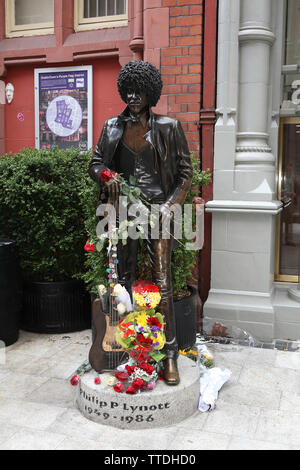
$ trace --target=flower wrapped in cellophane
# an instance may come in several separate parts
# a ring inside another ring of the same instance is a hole
[[[129,313],[128,315],[119,322],[116,332],[116,340],[123,348],[129,351],[139,351],[148,352],[150,356],[156,357],[155,352],[161,350],[164,346],[166,341],[164,332],[165,326],[163,315],[153,309],[150,309],[146,311],[138,311]]]
[[[165,329],[165,324],[163,315],[153,309],[147,309],[130,313],[120,321],[116,330],[116,341],[125,349],[129,352],[130,360],[122,374],[124,375],[124,382],[128,383],[117,383],[114,388],[116,392],[126,391],[130,395],[143,390],[152,390],[160,375],[162,365],[161,362],[166,355],[160,350],[164,347],[166,340],[164,331]],[[119,372],[115,377],[122,382]]]
[[[159,304],[161,299],[161,295],[158,288],[155,284],[144,281],[138,280],[133,283],[132,288],[132,293],[134,305],[135,310],[139,310],[154,309]]]

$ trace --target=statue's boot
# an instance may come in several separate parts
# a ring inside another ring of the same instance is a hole
[[[177,353],[174,351],[170,350],[166,352],[167,356],[164,360],[164,380],[167,385],[178,385],[180,381],[179,373],[177,363]]]

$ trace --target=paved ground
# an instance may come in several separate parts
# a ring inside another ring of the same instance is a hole
[[[43,335],[21,332],[19,341],[5,350],[6,361],[2,352],[0,356],[0,449],[23,449],[96,450],[100,449],[113,450],[199,450],[217,449],[238,450],[258,449],[285,450],[300,449],[300,352],[257,348],[228,344],[206,344],[215,357],[215,366],[222,368],[229,368],[233,375],[220,391],[216,409],[206,413],[196,411],[194,415],[176,426],[151,430],[128,431],[100,425],[84,418],[74,404],[74,390],[68,380],[73,371],[86,359],[90,344],[90,330],[84,332],[61,335]]]

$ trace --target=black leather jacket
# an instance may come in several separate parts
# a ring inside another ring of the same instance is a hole
[[[171,205],[177,203],[181,205],[183,204],[191,183],[193,171],[191,161],[188,145],[181,125],[179,121],[168,117],[154,114],[150,108],[149,130],[144,137],[156,150],[158,157],[158,167],[162,184],[166,197],[166,202]],[[119,116],[108,119],[105,123],[89,167],[89,174],[93,180],[99,183],[104,190],[103,183],[100,177],[100,172],[113,166],[113,161],[117,148],[119,142],[122,137],[126,123],[121,119],[129,115],[128,106]]]

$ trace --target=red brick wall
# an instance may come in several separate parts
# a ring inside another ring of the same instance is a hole
[[[167,98],[167,103],[168,115],[178,118],[182,124],[188,140],[190,150],[194,152],[196,156],[199,156],[199,135],[198,126],[201,97],[201,75],[202,41],[202,17],[203,9],[202,0],[162,0],[162,6],[169,7],[169,47],[161,48],[161,71],[164,84],[163,93]]]

